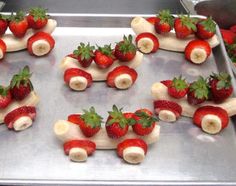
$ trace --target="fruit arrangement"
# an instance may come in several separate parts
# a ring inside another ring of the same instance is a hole
[[[19,131],[24,130],[32,125],[33,122],[36,116],[36,110],[35,106],[39,103],[39,98],[35,92],[33,88],[33,86],[30,80],[31,74],[28,66],[26,66],[18,73],[13,76],[10,82],[10,85],[6,86],[0,86],[0,123],[5,123],[9,130],[10,129],[14,129],[15,131]]]
[[[47,54],[54,48],[55,42],[51,34],[55,29],[57,24],[56,20],[50,19],[45,9],[38,7],[34,7],[36,8],[31,8],[27,14],[22,11],[17,12],[10,15],[0,15],[0,59],[4,58],[6,52],[12,52],[22,50],[27,48],[28,52],[32,55],[39,56],[43,56]]]
[[[154,99],[154,106],[155,112],[161,120],[168,122],[175,122],[181,115],[193,118],[193,123],[197,126],[201,128],[205,132],[211,134],[217,134],[228,125],[229,117],[236,114],[235,104],[236,102],[236,98],[231,98],[233,90],[230,75],[224,72],[217,73],[219,74],[214,73],[207,78],[200,77],[195,81],[188,83],[182,76],[176,77],[172,80],[166,80],[153,84],[151,89],[152,95]]]
[[[111,44],[102,46],[97,46],[96,50],[95,47],[88,44],[81,43],[78,47],[73,53],[66,56],[61,62],[60,67],[64,73],[64,80],[65,84],[69,86],[72,90],[79,91],[83,91],[87,88],[91,86],[93,81],[106,81],[109,87],[113,87],[119,89],[127,89],[133,85],[137,78],[138,74],[134,69],[141,63],[143,58],[143,54],[137,51],[135,46],[132,42],[132,37],[130,34],[128,37],[124,36],[122,41],[120,41],[115,45],[114,50],[111,46]]]
[[[59,120],[54,125],[54,132],[56,136],[63,143],[65,155],[69,155],[70,160],[78,162],[87,160],[87,157],[93,153],[97,149],[117,149],[117,154],[127,162],[133,164],[142,163],[147,152],[148,145],[156,142],[159,137],[160,128],[157,124],[157,120],[151,111],[145,108],[139,109],[134,112],[125,112],[113,105],[112,111],[109,111],[104,127],[102,126],[103,118],[96,112],[94,107],[92,107],[88,110],[83,110],[84,113],[78,114],[72,114],[68,116],[68,120]]]

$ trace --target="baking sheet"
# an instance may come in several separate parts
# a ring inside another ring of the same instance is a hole
[[[124,163],[122,159],[118,158],[114,150],[97,150],[93,156],[88,158],[87,163],[78,163],[70,162],[68,157],[64,155],[62,144],[54,137],[53,126],[58,119],[66,119],[68,114],[79,112],[84,108],[92,106],[106,119],[107,111],[111,109],[113,104],[124,108],[124,111],[134,111],[138,108],[147,107],[153,109],[150,91],[151,85],[158,81],[172,78],[181,74],[189,81],[195,80],[198,75],[206,76],[219,70],[227,71],[232,75],[230,65],[222,49],[222,44],[214,49],[208,61],[200,66],[194,65],[186,61],[183,54],[161,50],[154,54],[145,56],[143,62],[137,69],[139,76],[134,86],[127,90],[119,90],[108,88],[104,82],[95,83],[84,92],[74,92],[64,85],[62,72],[59,68],[59,64],[63,57],[73,51],[81,41],[100,45],[117,42],[122,39],[123,35],[133,34],[128,24],[131,18],[127,16],[126,21],[119,22],[113,27],[91,27],[92,22],[88,22],[88,27],[76,27],[79,22],[73,27],[58,27],[53,34],[56,41],[56,47],[47,57],[38,58],[28,55],[27,50],[8,54],[0,66],[0,84],[9,82],[12,75],[25,65],[29,65],[33,73],[32,82],[41,99],[37,108],[38,114],[33,127],[21,132],[9,131],[4,125],[0,126],[0,184],[11,184],[16,183],[20,184],[33,183],[47,184],[51,183],[58,184],[81,184],[106,185],[110,184],[119,185],[147,185],[184,184],[191,184],[206,183],[210,184],[223,183],[236,183],[236,160],[236,146],[235,129],[231,120],[229,127],[219,134],[214,136],[206,134],[192,124],[191,119],[183,117],[173,124],[163,122],[159,123],[161,127],[160,141],[150,146],[147,156],[143,163],[139,165],[131,165]],[[235,87],[235,79],[232,83]]]

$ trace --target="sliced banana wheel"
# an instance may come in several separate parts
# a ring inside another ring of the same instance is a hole
[[[171,112],[173,111],[165,110],[160,110],[158,116],[160,120],[167,122],[175,122],[177,119],[175,113]]]
[[[190,55],[190,58],[193,63],[200,64],[206,61],[207,57],[208,57],[206,51],[204,49],[198,48],[194,48],[196,49],[193,49]]]
[[[32,50],[33,54],[37,56],[41,56],[45,55],[49,53],[51,49],[50,44],[45,40],[42,39],[40,40],[35,41],[32,45]]]
[[[131,164],[136,164],[140,163],[144,160],[145,156],[145,154],[144,150],[140,147],[127,147],[123,152],[123,159],[127,162]]]
[[[212,134],[216,134],[220,132],[222,128],[222,124],[221,120],[218,116],[210,114],[205,115],[202,119],[201,124],[201,126],[202,130],[207,133]]]
[[[78,91],[82,91],[86,89],[87,87],[88,82],[86,78],[81,76],[77,76],[73,77],[70,79],[69,86],[71,89]]]
[[[129,74],[122,74],[118,76],[117,76],[114,81],[115,83],[116,88],[121,89],[127,89],[132,86],[133,83],[132,78]]]
[[[86,150],[82,148],[72,148],[71,150],[70,148],[69,155],[70,160],[77,162],[81,162],[86,161],[88,156]]]
[[[151,40],[153,39],[147,38],[142,38],[138,40],[137,45],[138,49],[143,53],[147,54],[152,52],[154,45],[153,41]]]
[[[20,131],[24,130],[32,125],[33,121],[32,120],[29,116],[23,116],[19,118],[13,123],[13,127],[15,131]]]

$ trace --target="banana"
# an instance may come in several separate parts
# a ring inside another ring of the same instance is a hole
[[[206,61],[207,57],[208,57],[206,51],[204,49],[198,48],[194,48],[196,49],[193,49],[190,55],[190,58],[192,62],[196,64],[200,64]]]
[[[132,86],[133,82],[131,76],[128,74],[122,74],[118,76],[117,76],[114,81],[115,83],[116,88],[121,89],[127,89]]]
[[[81,162],[86,161],[88,156],[86,150],[82,148],[72,148],[71,150],[70,148],[69,155],[70,160],[77,162]]]
[[[212,134],[216,134],[220,132],[222,128],[222,124],[221,120],[218,116],[210,114],[205,115],[202,119],[201,124],[201,126],[202,130],[207,133]]]
[[[23,116],[19,118],[13,123],[13,126],[14,130],[19,131],[24,130],[28,128],[32,125],[33,121],[32,120],[29,116]]]
[[[50,49],[50,44],[45,40],[37,40],[39,41],[35,41],[32,45],[32,51],[34,55],[38,56],[42,56],[48,54],[46,53],[50,53],[49,52],[51,48]]]
[[[123,154],[123,159],[127,162],[131,164],[136,164],[140,163],[144,160],[145,156],[144,150],[140,147],[126,147],[128,148],[124,149]]]
[[[4,54],[2,50],[0,48],[0,58],[1,60],[4,56]]]
[[[160,120],[167,122],[175,122],[176,120],[176,116],[172,111],[166,110],[160,110],[158,116]]]
[[[69,86],[70,88],[77,91],[82,91],[86,89],[87,87],[88,82],[86,78],[81,76],[75,76],[77,77],[73,77],[70,79]]]
[[[143,53],[147,54],[152,52],[154,45],[153,41],[151,40],[153,39],[147,38],[141,38],[137,43],[137,48]]]

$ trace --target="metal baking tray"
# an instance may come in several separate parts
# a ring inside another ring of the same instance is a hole
[[[151,146],[144,162],[139,165],[130,165],[123,162],[113,150],[99,150],[85,163],[73,163],[64,155],[62,144],[54,137],[53,126],[58,119],[66,119],[69,114],[78,112],[93,105],[103,117],[107,117],[107,111],[111,109],[113,104],[124,108],[124,111],[133,111],[142,107],[153,108],[150,90],[152,84],[158,81],[172,78],[181,74],[190,81],[195,80],[199,75],[206,76],[212,72],[227,71],[232,76],[230,64],[223,50],[223,43],[214,49],[208,61],[200,66],[194,65],[186,61],[183,54],[161,50],[154,54],[145,56],[142,64],[137,69],[139,75],[137,81],[130,89],[122,91],[107,87],[104,82],[95,83],[84,92],[73,92],[63,82],[63,74],[59,68],[59,64],[63,57],[73,51],[81,41],[100,45],[117,42],[122,39],[123,35],[134,34],[129,25],[133,15],[61,15],[57,14],[53,16],[58,20],[59,26],[53,34],[56,41],[56,47],[48,56],[40,58],[30,56],[26,51],[22,51],[8,54],[0,65],[0,83],[8,83],[12,75],[25,65],[29,65],[33,73],[32,82],[41,99],[37,108],[38,114],[33,126],[25,131],[19,132],[9,131],[4,125],[0,126],[0,184],[47,184],[108,185],[197,185],[202,184],[213,185],[236,184],[236,137],[233,119],[228,128],[218,135],[207,135],[193,125],[190,118],[183,117],[173,124],[160,122],[161,129],[160,140]],[[236,84],[233,78],[234,89]]]

